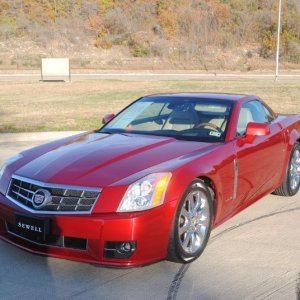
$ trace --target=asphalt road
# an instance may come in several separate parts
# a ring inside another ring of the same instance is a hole
[[[296,196],[289,198],[279,197],[271,195],[266,197],[213,231],[210,241],[203,255],[196,261],[188,265],[184,265],[163,261],[144,267],[128,269],[115,269],[94,265],[38,256],[28,253],[6,243],[0,240],[0,299],[169,299],[228,299],[232,300],[245,299],[300,299],[300,192]],[[12,154],[39,143],[55,138],[55,136],[45,134],[30,136],[31,141],[26,141],[26,135],[15,135],[0,135],[0,161]]]
[[[146,72],[114,73],[116,72],[110,73],[104,72],[102,73],[72,73],[71,78],[72,81],[85,80],[114,80],[137,81],[146,81],[169,80],[243,80],[248,79],[259,80],[264,79],[273,80],[275,79],[274,74],[266,73],[253,74],[249,73],[235,73],[231,74],[213,73],[165,73]],[[29,73],[0,74],[0,81],[39,81],[41,78],[41,74],[37,72],[35,73]],[[278,76],[278,80],[300,80],[300,74],[283,74]],[[44,79],[52,80],[56,80],[63,79],[67,81],[70,79],[63,77],[48,77]]]

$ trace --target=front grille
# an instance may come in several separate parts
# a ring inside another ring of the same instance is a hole
[[[73,212],[86,213],[90,212],[100,193],[100,189],[96,189],[68,186],[49,184],[44,183],[24,178],[17,176],[13,176],[8,190],[7,197],[16,203],[35,212],[60,213]],[[36,207],[33,203],[33,201],[36,191],[43,189],[49,192],[49,198],[44,206]]]
[[[64,248],[80,250],[86,250],[87,248],[87,241],[86,239],[54,235],[46,235],[46,237],[44,241],[34,240],[36,239],[26,237],[26,238],[21,236],[17,233],[16,228],[13,224],[7,223],[6,224],[7,232],[19,238],[27,240],[39,245],[46,246],[60,247]]]

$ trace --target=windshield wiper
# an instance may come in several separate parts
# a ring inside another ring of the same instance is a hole
[[[98,131],[99,133],[110,134],[118,134],[126,136],[128,136],[128,133],[127,132],[119,131],[107,131],[109,130],[101,131],[102,130]]]
[[[114,133],[113,132],[105,130],[106,131],[98,130],[98,133],[110,134]]]

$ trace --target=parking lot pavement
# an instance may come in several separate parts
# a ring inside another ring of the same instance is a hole
[[[213,231],[208,245],[202,256],[196,261],[190,264],[184,265],[164,261],[138,268],[124,269],[105,268],[101,266],[39,256],[28,253],[6,243],[0,241],[0,299],[153,299],[289,299],[300,299],[300,192],[295,197],[287,198],[269,195]],[[12,154],[34,145],[54,139],[55,135],[33,140],[12,138],[4,140],[0,134],[0,162]]]

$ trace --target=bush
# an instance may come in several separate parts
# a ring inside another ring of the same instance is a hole
[[[134,57],[142,57],[149,56],[150,54],[150,49],[149,44],[136,44],[131,47],[131,52]]]
[[[287,52],[287,57],[289,61],[293,63],[300,64],[300,42],[299,42],[292,40],[293,41],[289,41],[287,47],[288,47]]]
[[[109,49],[112,47],[112,43],[109,39],[108,37],[98,37],[95,42],[94,45],[96,48]]]

